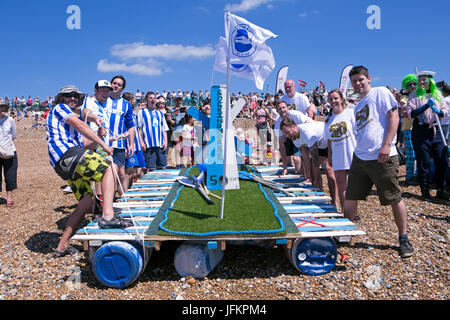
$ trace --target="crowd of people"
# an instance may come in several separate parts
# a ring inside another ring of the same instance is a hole
[[[413,173],[420,185],[423,199],[430,200],[430,159],[434,159],[434,181],[437,189],[436,198],[450,200],[446,190],[448,171],[449,85],[444,83],[438,88],[432,71],[406,75],[400,91],[386,87],[371,87],[371,76],[365,67],[359,66],[352,69],[350,76],[354,94],[348,96],[338,89],[327,91],[322,87],[310,92],[297,92],[293,80],[286,80],[283,91],[276,95],[252,93],[231,95],[231,105],[233,109],[239,100],[245,101],[237,117],[255,119],[255,137],[249,137],[247,133],[235,136],[247,142],[253,139],[269,160],[278,149],[284,175],[290,163],[319,190],[323,190],[321,169],[325,170],[332,203],[343,210],[345,217],[358,221],[358,201],[365,200],[374,184],[377,188],[380,205],[391,206],[399,234],[401,257],[410,257],[414,251],[407,235],[406,207],[402,199],[398,181],[399,151],[406,150],[407,172],[411,171],[411,157],[417,164],[417,174]],[[150,171],[166,168],[170,159],[177,168],[188,167],[205,160],[205,151],[209,138],[208,130],[187,111],[194,106],[206,116],[211,116],[210,92],[154,91],[130,93],[126,91],[126,79],[119,75],[110,80],[99,80],[93,86],[94,94],[89,96],[74,86],[63,87],[55,98],[49,97],[43,116],[46,120],[47,140],[51,165],[62,179],[66,180],[79,203],[68,221],[55,253],[56,258],[73,253],[75,249],[68,244],[87,211],[99,215],[99,228],[125,228],[131,223],[114,214],[112,204],[116,193],[122,195],[135,181]],[[0,146],[11,145],[15,137],[15,125],[7,113],[17,117],[18,106],[16,100],[0,100]],[[11,157],[0,156],[0,166],[5,174],[8,207],[13,205],[12,192],[16,187],[17,155],[14,149]]]

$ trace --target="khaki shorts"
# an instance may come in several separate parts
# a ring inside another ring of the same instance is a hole
[[[402,199],[401,192],[398,181],[398,171],[399,165],[398,156],[391,156],[387,162],[382,164],[375,160],[365,161],[358,158],[354,155],[348,175],[348,180],[346,192],[346,200],[366,200],[366,199],[375,183],[380,203],[383,206],[395,204],[399,203]]]

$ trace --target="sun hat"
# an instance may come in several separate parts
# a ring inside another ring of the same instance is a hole
[[[60,92],[57,94],[65,94],[75,92],[81,95],[83,94],[76,86],[72,85],[67,85],[60,89]]]

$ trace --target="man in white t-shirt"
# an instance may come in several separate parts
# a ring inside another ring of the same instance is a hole
[[[370,84],[371,78],[367,69],[361,65],[352,69],[349,75],[355,92],[360,94],[361,98],[355,108],[356,132],[356,147],[348,176],[348,180],[344,210],[345,217],[354,220],[357,216],[357,206],[358,200],[366,200],[374,184],[376,185],[379,199],[381,206],[390,205],[399,234],[399,253],[402,258],[407,258],[414,254],[414,250],[407,237],[407,214],[405,205],[402,199],[401,192],[398,182],[398,169],[399,163],[395,143],[396,134],[399,122],[398,105],[391,92],[385,87],[372,88]]]
[[[294,80],[287,80],[285,83],[285,95],[281,96],[281,101],[285,101],[292,109],[303,112],[304,114],[310,116],[312,119],[313,115],[311,113],[310,107],[311,105],[308,98],[303,94],[296,92]]]
[[[286,102],[281,100],[276,106],[276,110],[279,116],[274,126],[274,134],[279,137],[279,150],[283,165],[283,170],[282,175],[287,175],[287,168],[288,158],[286,157],[292,156],[292,161],[298,173],[301,171],[302,163],[303,165],[303,173],[307,179],[311,179],[310,162],[309,152],[306,147],[302,146],[299,150],[292,142],[292,140],[284,136],[280,128],[281,122],[286,118],[291,118],[297,125],[314,121],[299,110],[290,110]],[[302,158],[303,162],[296,154],[301,149]]]
[[[285,118],[280,125],[283,135],[291,139],[297,148],[304,146],[308,147],[311,157],[311,173],[314,188],[316,187],[323,191],[323,183],[320,171],[321,164],[325,163],[325,167],[332,204],[337,207],[337,190],[336,181],[333,169],[328,158],[328,141],[324,134],[325,127],[325,123],[321,121],[316,121],[300,124],[296,124],[292,118]]]

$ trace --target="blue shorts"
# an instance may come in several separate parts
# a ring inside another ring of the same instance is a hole
[[[126,168],[134,167],[141,168],[146,168],[146,164],[143,151],[141,150],[137,150],[133,155],[133,156],[127,159]]]
[[[126,165],[125,150],[126,149],[120,149],[114,148],[113,157],[113,163],[114,163],[120,167],[120,166],[124,166]]]
[[[145,152],[144,151],[144,156],[146,164],[147,169],[152,170],[160,169],[164,169],[167,165],[167,151],[163,152],[162,148],[160,147],[150,147],[152,148],[147,148]]]

